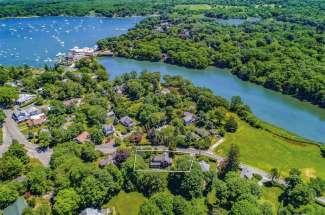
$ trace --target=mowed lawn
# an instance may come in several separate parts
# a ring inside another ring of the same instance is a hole
[[[111,199],[108,203],[103,206],[103,208],[111,208],[117,212],[117,214],[122,215],[136,215],[139,213],[140,207],[146,200],[146,198],[140,193],[136,192],[126,193],[122,190],[118,195]]]
[[[206,10],[211,9],[211,6],[207,4],[185,4],[183,5],[178,5],[174,7],[177,9],[186,9],[194,11],[201,10]]]
[[[225,141],[216,149],[216,153],[225,156],[227,153],[231,144],[236,144],[240,150],[240,158],[241,162],[254,166],[266,171],[270,171],[271,168],[278,168],[281,172],[281,176],[287,176],[291,168],[297,168],[301,170],[304,178],[314,177],[317,176],[325,180],[325,159],[321,157],[318,145],[299,143],[293,141],[289,141],[261,129],[251,128],[247,123],[240,121],[238,130],[234,134],[226,134]]]

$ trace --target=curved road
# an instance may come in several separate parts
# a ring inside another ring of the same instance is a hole
[[[3,145],[1,145],[0,151],[0,155],[2,155],[9,147],[13,139],[16,139],[19,143],[24,145],[24,146],[27,151],[28,156],[38,159],[43,165],[48,166],[52,153],[52,149],[50,149],[44,152],[39,152],[37,149],[37,145],[29,143],[24,134],[22,134],[18,127],[17,123],[12,119],[12,111],[10,110],[4,110],[4,112],[6,116],[5,122],[3,125]]]

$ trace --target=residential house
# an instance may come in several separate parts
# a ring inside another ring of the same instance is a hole
[[[12,117],[13,119],[18,122],[22,122],[29,119],[29,115],[28,114],[25,110],[17,109],[13,112]]]
[[[90,134],[86,131],[84,131],[75,138],[76,141],[81,144],[82,143],[86,142],[90,140]]]
[[[102,209],[100,210],[91,208],[87,208],[83,210],[79,215],[107,215],[112,213],[111,209]]]
[[[21,105],[32,100],[36,98],[36,95],[26,94],[20,94],[19,97],[15,102],[16,105]]]
[[[127,127],[131,127],[135,125],[135,124],[131,118],[127,116],[124,116],[126,117],[122,117],[120,120],[120,123]]]
[[[206,162],[202,160],[198,162],[201,168],[202,172],[208,172],[210,169],[210,165]]]
[[[115,133],[115,127],[112,125],[104,125],[103,128],[103,132],[105,136],[107,136],[111,135]]]
[[[194,114],[190,112],[184,112],[183,116],[184,115],[183,120],[184,120],[184,124],[187,125],[188,125],[194,122],[195,122],[196,118]]]
[[[6,215],[22,215],[24,210],[27,206],[27,204],[24,198],[25,197],[19,197],[14,203],[10,205],[6,208],[3,210],[3,214]]]
[[[169,153],[168,152],[164,152],[163,154],[153,156],[150,162],[150,168],[165,168],[171,165],[172,163],[172,158],[169,157]]]
[[[31,116],[30,119],[27,120],[27,123],[29,127],[31,127],[38,126],[42,124],[47,120],[47,116],[43,113],[33,116]]]
[[[30,119],[30,117],[40,114],[40,112],[36,107],[32,106],[29,107],[24,109],[17,108],[19,109],[14,110],[12,117],[15,121],[20,122],[26,121],[26,120]]]
[[[34,106],[29,106],[31,107],[25,108],[25,110],[29,116],[30,117],[35,116],[40,114],[41,112],[39,109]]]

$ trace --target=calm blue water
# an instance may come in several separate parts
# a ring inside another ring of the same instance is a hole
[[[93,47],[97,40],[109,36],[116,36],[124,33],[142,19],[141,17],[123,18],[109,18],[87,17],[38,17],[35,18],[0,19],[0,64],[7,65],[15,65],[26,64],[34,66],[42,66],[45,64],[52,64],[55,57],[58,52],[66,52],[67,50],[76,46],[82,47],[86,46]]]
[[[139,72],[146,69],[150,71],[159,71],[164,74],[181,75],[190,80],[196,85],[210,88],[215,94],[228,98],[234,95],[239,95],[252,109],[255,115],[264,120],[298,134],[309,139],[325,143],[325,110],[314,106],[263,88],[254,84],[242,81],[234,76],[228,71],[215,68],[209,68],[205,70],[194,70],[162,63],[154,63],[117,58],[104,58],[100,60],[107,68],[110,74],[113,78],[122,73],[134,70]],[[94,46],[97,40],[109,36],[116,36],[124,33],[143,18],[138,17],[128,18],[106,18],[84,17],[44,17],[40,18],[12,19],[0,19],[0,64],[9,65],[15,65],[28,64],[34,66],[42,66],[45,64],[52,64],[56,54],[59,52],[65,52],[69,49],[75,46],[83,47],[86,46]]]

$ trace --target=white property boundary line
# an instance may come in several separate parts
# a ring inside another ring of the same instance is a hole
[[[149,150],[141,149],[136,149],[134,155],[134,159],[133,170],[137,172],[152,172],[169,173],[187,173],[191,172],[193,164],[195,157],[193,153],[180,151],[174,150],[176,151],[171,150],[147,149]],[[136,159],[138,152],[171,152],[177,154],[175,153],[189,154],[189,155],[194,158],[191,161],[190,168],[191,169],[182,171],[180,170],[172,170],[154,169],[136,169],[135,164],[136,166]]]

